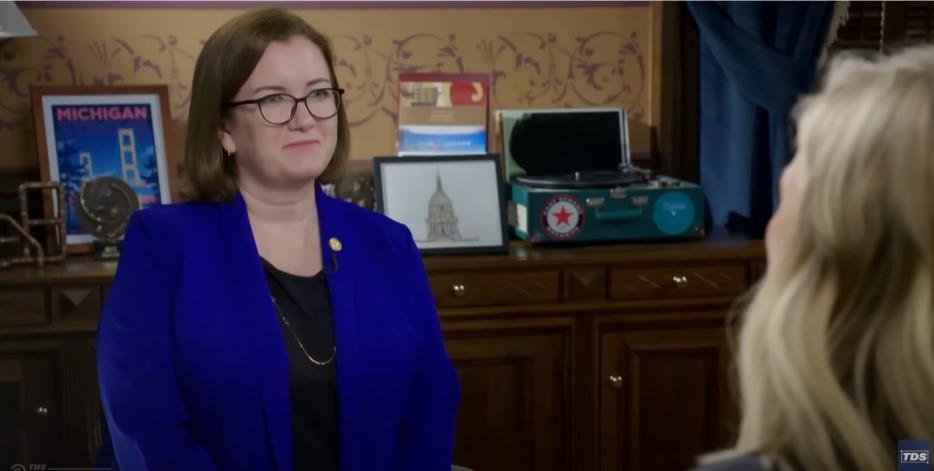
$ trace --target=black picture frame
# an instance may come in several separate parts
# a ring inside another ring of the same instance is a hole
[[[475,154],[471,155],[436,155],[412,157],[382,156],[373,158],[373,177],[376,211],[407,226],[411,232],[422,255],[486,254],[505,253],[509,251],[508,215],[499,154]],[[487,219],[483,214],[495,211],[495,215]],[[449,189],[444,190],[445,180]]]

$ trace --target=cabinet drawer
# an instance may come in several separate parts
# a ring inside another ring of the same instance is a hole
[[[94,320],[98,318],[102,307],[102,290],[100,285],[69,285],[67,286],[56,286],[51,289],[51,310],[53,319],[67,321],[83,319],[88,320]]]
[[[741,293],[747,289],[747,268],[745,264],[726,264],[711,266],[690,266],[666,268],[619,268],[610,270],[610,298],[614,300],[697,297],[734,296]]]
[[[560,271],[549,271],[520,272],[512,273],[479,273],[432,275],[430,281],[434,298],[438,307],[454,306],[503,305],[513,304],[552,303],[560,301]]]
[[[34,325],[50,323],[46,289],[0,289],[0,326]]]

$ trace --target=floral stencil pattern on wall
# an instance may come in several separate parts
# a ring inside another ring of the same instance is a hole
[[[499,33],[468,33],[443,35],[430,32],[393,36],[366,34],[330,34],[336,57],[335,69],[342,87],[346,89],[345,102],[352,127],[358,128],[352,148],[354,159],[393,154],[398,101],[397,78],[401,72],[490,73],[492,109],[515,108],[557,108],[591,106],[624,106],[634,120],[642,120],[648,103],[648,64],[636,31],[580,31],[578,26],[573,32],[517,31]],[[162,33],[94,35],[63,34],[0,41],[0,146],[24,147],[21,152],[34,158],[32,117],[29,100],[29,84],[79,85],[164,84],[169,86],[171,114],[181,130],[186,120],[195,61],[205,36]],[[0,165],[10,164],[0,157]],[[358,145],[357,136],[365,136]]]

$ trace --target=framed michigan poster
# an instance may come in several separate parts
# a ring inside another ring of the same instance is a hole
[[[70,253],[88,253],[95,238],[80,221],[79,212],[83,187],[89,182],[104,177],[116,178],[125,182],[138,199],[129,206],[143,208],[172,202],[176,169],[169,137],[171,121],[167,86],[31,86],[31,94],[40,170],[42,181],[58,181],[63,186],[65,206],[61,212],[66,218],[66,244]],[[46,196],[45,207],[47,217],[60,212],[55,199]],[[128,203],[115,200],[113,206]]]

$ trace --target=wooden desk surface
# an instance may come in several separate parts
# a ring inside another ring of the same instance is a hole
[[[720,231],[698,240],[576,245],[533,245],[524,241],[511,241],[509,254],[471,255],[428,255],[423,257],[426,269],[429,273],[462,269],[477,269],[501,267],[569,266],[612,263],[680,262],[695,259],[755,259],[764,257],[763,241]],[[0,286],[12,287],[17,285],[80,283],[109,283],[116,268],[116,262],[98,262],[89,256],[78,255],[67,258],[64,262],[47,263],[42,269],[32,265],[20,265],[0,270]]]

